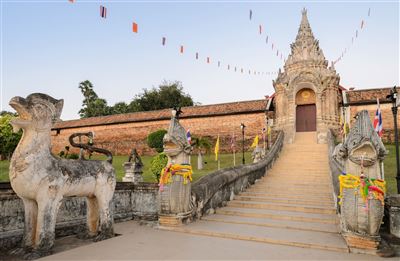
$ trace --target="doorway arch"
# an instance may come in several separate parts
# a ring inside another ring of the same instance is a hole
[[[307,88],[305,88],[298,91],[296,95],[296,132],[307,132],[316,131],[316,96],[314,90]]]

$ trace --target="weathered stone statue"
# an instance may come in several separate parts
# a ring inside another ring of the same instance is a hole
[[[253,151],[252,154],[253,163],[256,163],[263,159],[265,154],[264,150],[257,145]]]
[[[136,148],[132,149],[132,150],[127,163],[126,161],[123,165],[125,172],[125,176],[122,178],[123,182],[129,182],[138,183],[143,181],[143,176],[142,178],[143,170],[143,164],[141,159],[136,149]]]
[[[356,115],[357,119],[343,145],[338,145],[339,147],[335,149],[336,153],[335,157],[340,160],[343,160],[346,174],[339,177],[341,189],[341,222],[342,232],[350,248],[359,249],[376,249],[380,241],[379,230],[382,220],[384,212],[383,200],[384,198],[385,184],[382,178],[381,165],[386,153],[385,147],[377,134],[374,130],[367,111],[363,110]]]
[[[113,221],[111,203],[116,183],[115,175],[111,157],[106,161],[94,161],[59,159],[51,155],[51,142],[50,135],[52,124],[59,119],[63,105],[63,100],[57,100],[45,94],[36,93],[30,95],[26,98],[18,97],[12,98],[9,103],[18,113],[19,117],[11,122],[15,131],[22,128],[24,133],[11,159],[9,172],[11,185],[16,194],[23,200],[25,213],[25,227],[22,248],[12,252],[21,254],[25,253],[25,258],[37,258],[44,255],[50,254],[55,238],[55,226],[58,209],[64,196],[86,196],[88,208],[87,224],[88,228],[88,236],[95,237],[96,240],[102,240],[113,236]]]
[[[168,161],[167,165],[162,171],[160,179],[160,217],[159,219],[160,225],[173,226],[182,224],[182,222],[190,216],[191,212],[190,206],[191,188],[191,179],[192,169],[190,165],[189,157],[193,147],[188,142],[185,129],[181,125],[176,117],[177,110],[173,110],[169,128],[163,139],[164,148],[164,152],[168,157]]]

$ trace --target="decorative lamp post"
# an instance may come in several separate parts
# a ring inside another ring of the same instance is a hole
[[[390,93],[386,98],[390,99],[392,102],[392,111],[394,119],[394,128],[395,140],[396,156],[397,176],[396,174],[397,186],[397,191],[399,195],[400,193],[400,170],[399,151],[399,144],[398,135],[397,116],[397,107],[398,103],[397,98],[398,100],[396,86],[394,86]]]
[[[245,164],[244,149],[244,135],[245,127],[246,127],[242,122],[240,126],[241,127],[242,133],[242,164]]]

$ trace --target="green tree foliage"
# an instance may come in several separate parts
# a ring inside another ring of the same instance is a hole
[[[192,141],[192,146],[198,149],[202,154],[209,153],[211,148],[212,148],[212,144],[210,140],[206,137],[192,137],[193,143]]]
[[[160,153],[157,155],[151,160],[150,165],[150,170],[155,179],[159,182],[161,174],[162,169],[166,166],[168,162],[168,158],[165,153]]]
[[[10,159],[12,154],[14,151],[22,135],[22,131],[20,130],[19,132],[15,133],[14,134],[13,129],[10,123],[11,119],[15,117],[13,113],[3,113],[2,111],[2,115],[0,117],[0,156],[1,159]]]
[[[82,103],[82,108],[79,112],[80,117],[83,118],[100,116],[109,115],[110,113],[110,108],[107,104],[106,100],[98,97],[98,96],[94,90],[92,83],[87,80],[80,83],[79,86],[84,97],[84,99]]]
[[[120,114],[127,113],[131,112],[129,105],[124,102],[119,102],[115,104],[111,108],[111,114]]]
[[[177,81],[171,83],[169,82],[164,82],[157,88],[153,88],[149,90],[144,89],[144,92],[140,94],[135,96],[135,97],[129,106],[132,111],[146,111],[164,109],[168,108],[172,108],[176,106],[180,107],[187,106],[193,106],[194,103],[190,95],[183,92],[183,87],[181,83]]]
[[[150,148],[154,148],[159,153],[163,151],[163,138],[167,131],[163,129],[159,129],[161,130],[158,130],[149,134],[147,138],[147,143]]]

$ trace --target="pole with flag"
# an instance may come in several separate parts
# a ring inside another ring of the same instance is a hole
[[[187,140],[190,145],[191,145],[192,140],[191,137],[190,129],[188,129],[186,133]],[[189,164],[191,164],[191,156],[189,153]]]
[[[263,141],[263,147],[265,153],[266,150],[266,135],[265,134],[266,128],[264,128],[262,129]]]
[[[220,170],[220,163],[218,155],[219,157],[219,149],[220,145],[219,134],[216,142],[214,151],[215,153],[215,161],[217,161],[218,166],[218,170]]]
[[[381,140],[383,132],[382,116],[380,108],[379,99],[378,97],[377,99],[377,109],[375,115],[375,117],[373,123],[374,130],[375,130],[380,138]],[[382,160],[381,165],[382,174],[381,179],[384,179],[384,165]]]
[[[231,145],[231,149],[233,153],[233,165],[236,166],[236,162],[235,149],[236,142],[235,138],[235,134],[233,133],[232,132]]]
[[[254,148],[252,147],[256,148],[257,147],[259,142],[259,138],[257,134],[256,137],[255,137],[253,142],[251,146],[249,147]]]

